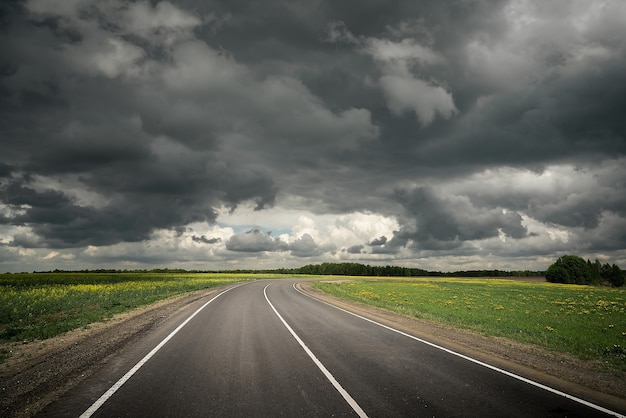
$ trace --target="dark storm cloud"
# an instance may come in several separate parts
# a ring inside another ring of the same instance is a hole
[[[626,213],[626,185],[623,181],[624,174],[620,161],[609,160],[599,166],[582,169],[566,169],[562,167],[534,172],[525,172],[520,180],[515,178],[521,174],[509,169],[496,171],[486,184],[475,186],[458,186],[459,191],[469,198],[472,205],[479,209],[487,209],[499,206],[508,210],[521,212],[543,222],[568,227],[579,227],[590,229],[597,228],[605,213],[614,213],[623,218]]]
[[[411,190],[398,190],[394,197],[404,206],[410,223],[397,233],[397,238],[405,240],[412,239],[417,246],[428,248],[453,248],[457,246],[461,246],[464,241],[479,240],[496,237],[500,234],[505,234],[514,238],[523,238],[526,234],[526,228],[521,224],[522,218],[518,213],[507,213],[501,209],[495,209],[488,211],[475,209],[469,202],[462,199],[448,199],[439,197],[430,189],[421,187]]]
[[[272,180],[262,170],[224,164],[214,152],[211,118],[183,111],[181,105],[193,110],[192,103],[186,104],[158,94],[153,97],[145,91],[159,88],[154,79],[138,74],[146,53],[140,46],[112,37],[125,34],[113,20],[120,10],[103,8],[98,19],[90,12],[80,16],[61,8],[57,17],[41,3],[28,3],[34,14],[17,6],[12,7],[9,28],[16,37],[13,43],[3,36],[2,42],[9,54],[4,56],[10,69],[2,80],[3,126],[7,127],[3,142],[4,155],[14,164],[11,169],[25,177],[75,175],[89,193],[99,195],[104,203],[100,205],[85,205],[63,191],[37,188],[13,181],[0,185],[4,203],[15,208],[22,208],[22,214],[11,217],[10,224],[30,226],[39,239],[36,245],[54,247],[109,244],[145,240],[157,228],[177,228],[190,222],[215,221],[216,215],[212,208],[222,203],[234,208],[244,200],[253,200],[259,209],[273,203],[276,190]],[[193,16],[180,17],[168,2],[153,8],[138,3],[159,20],[173,19],[169,27],[164,23],[158,36],[168,36],[167,29],[183,31],[187,21],[193,27]],[[139,35],[146,22],[128,22],[129,31]],[[1,174],[8,175],[9,166],[4,163]],[[79,36],[68,38],[67,31],[75,31]],[[149,67],[161,65],[156,61]]]
[[[11,244],[29,247],[49,247],[56,248],[92,245],[107,245],[122,241],[133,242],[140,241],[148,238],[155,227],[169,228],[175,225],[198,221],[214,220],[216,215],[212,212],[195,211],[184,206],[184,201],[151,196],[147,194],[140,195],[142,202],[135,204],[124,199],[114,202],[104,207],[80,206],[71,198],[59,191],[51,190],[38,191],[15,180],[0,191],[4,203],[19,212],[8,218],[6,223],[20,226],[29,225],[39,239],[35,240],[29,238],[28,243],[23,240],[14,240]]]
[[[604,19],[611,19],[607,9],[597,22],[590,18],[590,27],[586,33],[576,33],[567,8],[551,10],[551,17],[534,32],[511,29],[516,23],[515,8],[507,9],[507,2],[467,3],[453,7],[419,2],[408,16],[413,18],[414,32],[401,31],[403,19],[398,17],[391,30],[363,33],[347,24],[343,26],[346,32],[335,40],[339,42],[350,37],[353,52],[362,51],[382,63],[382,75],[402,72],[406,86],[433,78],[451,93],[458,111],[449,124],[435,116],[430,125],[421,127],[416,124],[428,111],[437,109],[435,101],[421,113],[417,102],[415,119],[407,112],[402,121],[390,119],[378,110],[374,115],[383,122],[385,139],[396,144],[379,150],[388,157],[381,160],[404,166],[414,165],[417,173],[456,176],[476,169],[477,164],[481,166],[544,164],[549,162],[587,160],[591,154],[610,156],[626,152],[625,123],[617,114],[625,105],[621,75],[626,64],[623,45],[608,36],[599,36],[590,30],[601,26]],[[383,41],[397,48],[384,56],[371,47]],[[545,14],[540,4],[530,3],[529,9],[538,16]],[[431,42],[420,40],[420,33],[430,34]],[[444,164],[449,170],[437,170]],[[403,66],[409,66],[411,71],[404,71]],[[394,101],[404,100],[399,94]],[[388,99],[388,108],[394,103]]]
[[[12,169],[10,165],[6,164],[0,162],[0,177],[4,177],[7,178],[10,176]]]
[[[320,257],[345,247],[350,254],[399,254],[405,249],[430,256],[471,253],[488,241],[496,254],[547,254],[566,245],[621,251],[626,245],[623,235],[609,232],[624,224],[626,122],[622,114],[626,104],[626,30],[623,24],[626,8],[619,2],[558,3],[509,1],[272,2],[191,1],[129,2],[124,0],[49,3],[35,0],[3,3],[1,7],[0,70],[0,235],[6,248],[73,248],[152,240],[158,230],[178,231],[174,239],[184,239],[187,224],[216,222],[220,208],[252,205],[260,213],[282,204],[319,214],[375,213],[398,220],[396,233],[378,231],[353,243],[335,246],[309,234],[290,236],[289,243],[256,230],[214,242],[198,231],[189,240],[242,253],[287,252],[294,257]]]

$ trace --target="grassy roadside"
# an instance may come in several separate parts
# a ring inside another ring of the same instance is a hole
[[[261,279],[267,277],[259,274],[159,273],[46,273],[42,274],[0,274],[0,343],[46,339],[72,329],[88,326],[88,324],[109,318],[116,314],[184,293],[243,281]],[[2,359],[2,351],[0,346],[0,362]]]
[[[314,284],[315,288],[337,296],[379,307],[407,315],[476,331],[487,335],[504,337],[526,343],[536,344],[551,350],[573,354],[584,360],[596,359],[626,372],[626,290],[620,289],[488,279],[424,278],[420,279],[359,279],[337,282],[319,282]]]

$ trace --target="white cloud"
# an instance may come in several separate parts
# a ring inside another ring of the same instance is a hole
[[[49,260],[54,258],[60,255],[60,253],[56,251],[50,251],[46,256],[42,257],[45,260]]]
[[[438,113],[442,118],[448,118],[457,112],[452,96],[442,87],[432,85],[422,80],[413,77],[407,74],[389,74],[381,77],[379,82],[385,94],[387,100],[387,104],[392,113],[397,116],[402,116],[404,113],[412,111],[417,115],[422,126],[429,125]]]
[[[68,261],[71,261],[75,259],[75,254],[66,252],[62,253],[57,251],[51,251],[46,255],[41,258],[44,260],[51,260],[57,258]]]
[[[409,38],[404,39],[399,42],[395,42],[385,39],[368,38],[365,42],[363,49],[375,59],[386,64],[391,63],[398,63],[402,65],[413,62],[420,64],[438,64],[444,61],[443,57],[436,53],[428,47],[421,45],[414,40]]]
[[[364,244],[384,236],[391,239],[394,230],[400,229],[396,218],[372,213],[357,212],[346,214],[317,214],[301,209],[288,209],[277,205],[270,210],[254,211],[249,207],[241,206],[232,212],[222,209],[218,217],[218,222],[234,227],[238,225],[245,230],[258,229],[279,234],[291,245],[300,240],[305,236],[310,237],[317,247],[329,251]],[[304,238],[306,242],[300,241],[298,245],[312,242],[308,238]]]
[[[138,61],[145,56],[144,50],[119,38],[109,37],[96,45],[84,44],[84,47],[79,49],[65,49],[68,53],[70,62],[76,67],[84,67],[86,71],[93,71],[97,74],[102,74],[111,78],[121,75],[134,76],[139,74]]]

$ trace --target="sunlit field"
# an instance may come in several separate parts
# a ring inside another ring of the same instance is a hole
[[[571,353],[583,359],[601,359],[626,371],[626,291],[612,288],[485,279],[430,278],[424,279],[357,280],[340,282],[322,282],[314,284],[316,288],[332,294],[415,317],[477,331],[490,336],[501,336],[528,343],[536,344],[552,350]]]
[[[41,274],[8,274],[0,275],[0,342],[21,341],[48,338],[69,330],[81,327],[93,322],[109,318],[116,314],[182,293],[238,282],[263,278],[263,275],[186,273],[45,273]]]

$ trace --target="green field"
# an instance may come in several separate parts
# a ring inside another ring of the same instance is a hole
[[[332,294],[420,318],[480,332],[489,335],[505,337],[542,346],[552,350],[571,353],[585,359],[600,359],[626,372],[626,290],[598,287],[485,279],[425,278],[421,279],[357,279],[339,282],[318,282],[314,287]],[[0,275],[0,343],[41,340],[109,318],[116,314],[187,292],[243,281],[274,277],[277,275],[247,274],[171,273],[53,273]],[[0,347],[0,361],[3,351]]]
[[[183,293],[238,282],[263,278],[263,275],[256,274],[160,273],[36,273],[32,274],[0,274],[0,343],[48,338],[69,330],[78,328],[128,310]]]
[[[556,351],[570,353],[584,359],[599,359],[626,372],[626,291],[612,288],[488,279],[425,278],[421,279],[374,279],[316,283],[314,287],[331,294],[415,317],[476,331],[486,335],[506,337],[522,342],[534,344]]]

